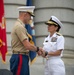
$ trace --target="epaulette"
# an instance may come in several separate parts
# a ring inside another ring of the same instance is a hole
[[[59,36],[61,36],[63,35],[57,32],[56,34]]]

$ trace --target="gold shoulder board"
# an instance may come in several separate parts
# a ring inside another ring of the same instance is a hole
[[[57,32],[56,34],[59,36],[61,36],[63,35]]]

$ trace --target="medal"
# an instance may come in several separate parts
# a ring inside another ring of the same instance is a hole
[[[56,42],[57,40],[57,38],[56,37],[52,37],[51,42]]]

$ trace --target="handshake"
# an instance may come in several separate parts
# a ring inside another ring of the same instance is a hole
[[[43,50],[43,48],[39,47],[37,47],[37,51],[36,51],[40,57],[41,56],[45,58],[46,56],[47,58],[48,52]]]

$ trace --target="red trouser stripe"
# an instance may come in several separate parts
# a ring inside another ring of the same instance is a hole
[[[20,75],[21,70],[22,66],[22,55],[20,53],[19,58],[19,62],[17,71],[16,75]]]

